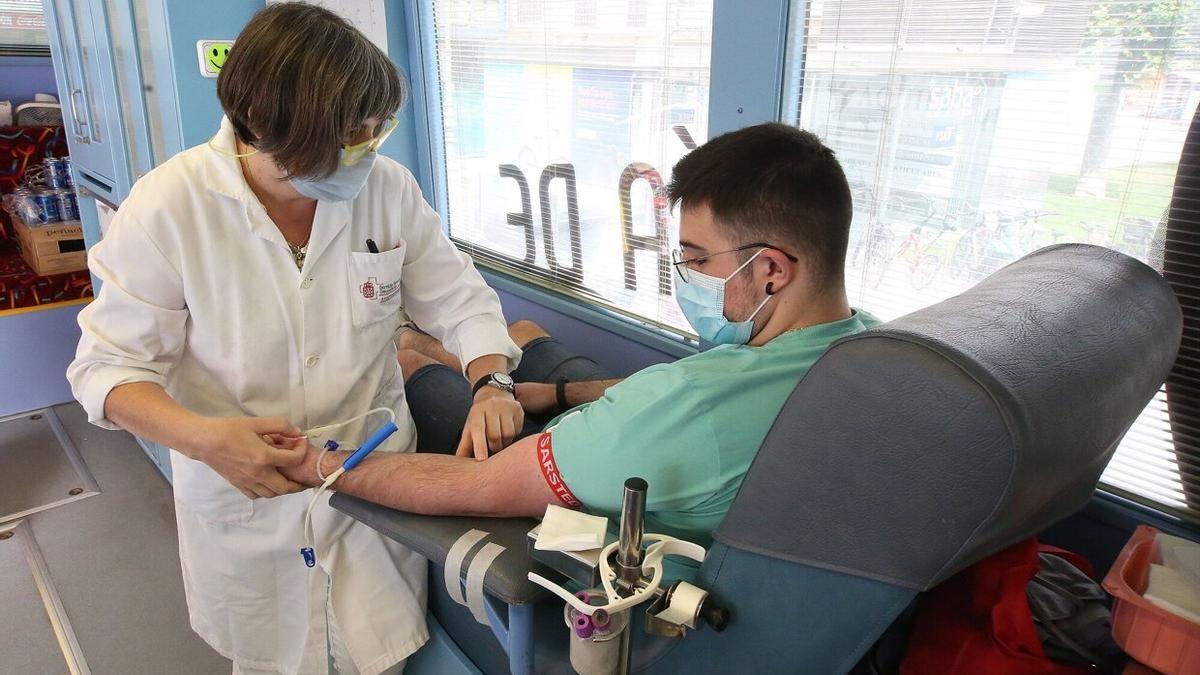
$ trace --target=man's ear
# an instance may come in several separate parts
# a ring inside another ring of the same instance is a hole
[[[799,263],[792,263],[783,252],[772,249],[765,249],[761,256],[767,263],[766,277],[760,280],[767,295],[773,295],[778,293],[796,280]]]

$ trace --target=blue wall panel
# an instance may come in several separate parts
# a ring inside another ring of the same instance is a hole
[[[410,95],[398,117],[400,125],[381,149],[381,153],[408,167],[419,178],[420,172],[417,151],[417,142],[414,100],[411,94],[411,84],[413,80],[413,71],[409,61],[410,45],[407,27],[408,23],[405,0],[386,0],[385,5],[388,28],[388,54],[405,78],[410,88]]]
[[[216,94],[216,78],[204,78],[199,71],[196,44],[201,39],[234,39],[241,28],[265,3],[259,1],[237,0],[207,0],[203,2],[163,2],[170,39],[171,62],[183,149],[206,142],[218,129],[222,114]]]
[[[14,111],[19,104],[33,101],[35,93],[47,93],[57,95],[57,87],[52,62],[49,57],[0,57],[0,100],[12,101]]]
[[[81,334],[75,317],[85,305],[74,305],[0,317],[0,363],[6,364],[0,388],[0,417],[73,400],[65,375],[66,368],[73,358]]]
[[[747,126],[779,119],[789,3],[785,0],[714,0],[708,137],[712,137]]]

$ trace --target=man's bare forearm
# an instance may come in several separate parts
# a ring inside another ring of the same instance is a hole
[[[568,382],[564,389],[565,396],[568,407],[573,407],[593,402],[602,397],[608,388],[619,383],[623,379],[600,380],[573,382]]]
[[[332,489],[400,510],[428,515],[453,515],[507,517],[530,517],[543,515],[548,504],[559,502],[559,498],[544,478],[538,461],[537,438],[532,436],[519,441],[484,461],[446,455],[375,452],[359,465],[344,474],[332,485]],[[289,479],[309,485],[319,485],[316,466],[321,451],[309,444],[303,465],[281,469]],[[347,452],[326,453],[322,466],[324,475],[329,476],[346,460]]]
[[[504,516],[524,515],[507,507],[508,501],[497,496],[484,463],[467,458],[436,454],[380,453],[368,457],[354,469],[343,474],[331,489],[399,510],[428,515]],[[328,452],[322,464],[324,475],[328,476],[344,462],[349,452]],[[314,471],[302,476],[304,482],[314,485],[320,482]]]

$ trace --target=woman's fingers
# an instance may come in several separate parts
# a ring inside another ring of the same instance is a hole
[[[297,447],[295,443],[292,447],[281,447],[271,446],[268,451],[268,460],[270,464],[277,467],[280,466],[293,467],[298,466],[304,462],[305,456],[305,450],[303,446]]]
[[[501,421],[502,448],[511,444],[516,435],[516,421],[513,417],[505,416],[501,416],[500,423]]]
[[[260,435],[266,435],[277,434],[285,436],[295,437],[301,435],[301,430],[282,417],[262,418],[252,418],[245,418],[249,427]]]
[[[266,496],[280,496],[297,492],[303,490],[304,486],[290,480],[284,476],[274,467],[270,467],[261,472],[257,479],[258,485],[270,491],[272,494]]]
[[[259,498],[270,498],[278,495],[261,483],[255,483],[248,488]]]
[[[490,453],[498,452],[503,449],[504,445],[501,416],[498,411],[490,411],[486,413],[486,423],[485,434],[487,439],[488,449]]]
[[[471,434],[471,429],[468,421],[468,425],[464,427],[458,446],[455,451],[455,455],[461,457],[468,457],[472,455],[473,449],[473,444]]]
[[[485,428],[485,424],[482,418],[478,418],[472,425],[471,433],[473,450],[475,459],[479,461],[485,460],[489,457],[488,449],[488,445]]]

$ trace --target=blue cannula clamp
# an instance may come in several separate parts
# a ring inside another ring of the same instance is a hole
[[[370,453],[386,440],[390,435],[398,430],[394,422],[389,421],[379,429],[370,437],[352,454],[346,459],[342,465],[343,470],[349,471],[355,467]]]

